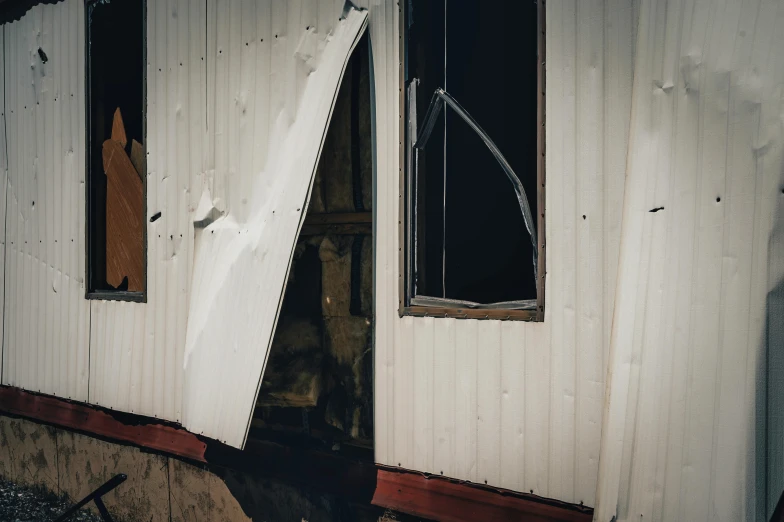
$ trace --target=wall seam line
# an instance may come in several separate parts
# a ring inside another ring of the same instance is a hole
[[[8,139],[7,124],[6,83],[6,57],[5,34],[5,24],[0,35],[3,51],[2,50],[3,63],[3,94],[2,107],[5,157],[6,164],[4,168],[5,172],[5,197],[3,217],[3,244],[4,248],[3,257],[3,289],[2,315],[2,339],[0,339],[0,383],[3,379],[5,351],[5,337],[4,333],[6,321],[5,320],[5,298],[6,290],[7,254],[6,250],[7,232],[8,198],[9,186],[8,175],[9,169],[8,162]]]

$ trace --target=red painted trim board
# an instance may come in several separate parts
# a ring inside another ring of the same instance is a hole
[[[487,488],[463,482],[401,470],[382,469],[378,470],[377,485],[372,503],[382,507],[429,519],[448,522],[479,521],[548,521],[591,522],[593,510],[565,504],[560,506],[526,498],[519,494],[493,488]]]
[[[165,424],[157,420],[139,416],[133,417],[147,423],[133,424],[126,424],[103,410],[92,406],[49,396],[33,394],[14,387],[0,386],[0,411],[25,417],[61,427],[84,432],[176,455],[196,461],[205,462],[206,443],[202,441],[194,434],[184,429]]]

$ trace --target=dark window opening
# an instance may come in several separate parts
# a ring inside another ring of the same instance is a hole
[[[87,181],[88,297],[143,300],[145,285],[145,261],[144,180],[146,175],[145,125],[145,2],[141,0],[95,0],[85,5],[88,32],[87,51],[87,114],[88,128]]]
[[[538,120],[539,26],[537,4],[533,1],[508,0],[501,2],[458,2],[410,0],[406,21],[407,30],[406,79],[408,84],[407,169],[407,301],[404,305],[464,308],[537,309],[538,291],[536,257],[538,252],[537,232],[540,227],[538,169],[540,124]],[[438,88],[446,92],[445,99],[456,100],[457,104],[444,104],[424,147],[412,147],[426,133],[424,124]],[[526,194],[527,205],[522,204],[499,158],[504,157]],[[501,153],[494,156],[481,134],[455,110],[460,105]],[[524,207],[530,208],[529,229],[524,218]]]

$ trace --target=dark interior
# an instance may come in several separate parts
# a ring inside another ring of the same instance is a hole
[[[86,7],[89,39],[87,60],[88,64],[89,88],[87,99],[89,126],[89,161],[87,210],[88,242],[88,287],[90,291],[116,291],[106,281],[106,177],[103,170],[102,153],[102,143],[111,136],[112,119],[115,109],[119,107],[122,114],[129,145],[128,152],[132,138],[145,145],[144,132],[145,121],[144,104],[144,45],[144,2],[140,0],[113,0],[109,2],[90,2]]]
[[[476,133],[455,113],[446,108],[440,117],[421,158],[417,188],[418,210],[413,223],[418,233],[417,294],[486,303],[536,298],[532,245],[513,186],[498,163]],[[412,0],[408,26],[407,79],[418,78],[417,113],[420,127],[436,86],[444,87],[473,117],[501,150],[525,188],[533,216],[537,216],[537,7],[533,1],[507,0],[503,2],[446,2],[442,0]]]

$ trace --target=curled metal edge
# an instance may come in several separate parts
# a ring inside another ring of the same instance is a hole
[[[444,104],[448,104],[480,137],[499,163],[513,185],[523,215],[525,226],[530,236],[533,247],[533,261],[535,282],[538,277],[538,244],[536,230],[527,196],[522,184],[501,152],[492,140],[467,111],[448,93],[443,89],[439,87],[435,91],[425,116],[422,128],[413,147],[417,151],[424,148],[435,126],[436,120],[442,109]]]

